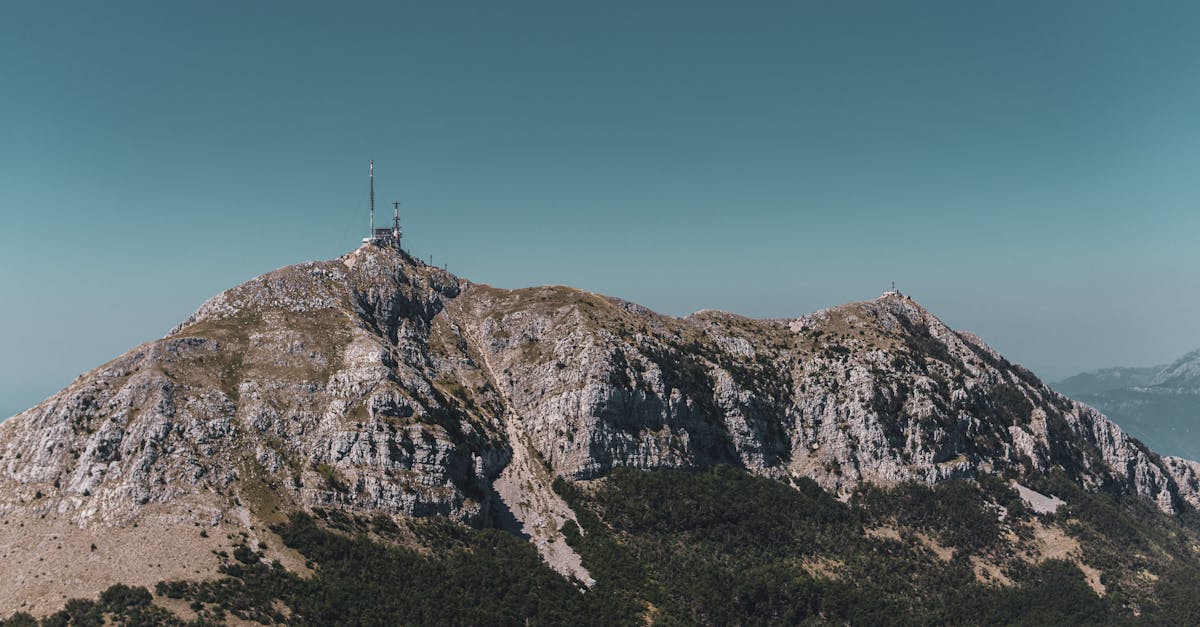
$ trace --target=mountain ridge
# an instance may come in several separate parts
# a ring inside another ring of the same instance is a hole
[[[389,515],[449,517],[477,527],[501,527],[530,540],[553,568],[588,585],[594,581],[561,531],[577,514],[553,488],[554,481],[591,482],[619,469],[682,469],[732,465],[775,480],[808,479],[846,499],[862,484],[935,483],[954,478],[1061,471],[1084,488],[1139,495],[1170,514],[1200,505],[1196,463],[1156,455],[1091,408],[1066,399],[968,333],[954,331],[910,298],[894,293],[785,320],[760,320],[707,310],[677,319],[622,300],[558,285],[507,291],[467,281],[392,249],[369,244],[335,260],[302,263],[267,273],[213,297],[162,339],[148,342],[85,374],[58,394],[0,424],[0,514],[19,524],[43,524],[68,536],[81,530],[152,528],[173,539],[164,551],[222,550],[222,535],[251,532],[261,537],[290,511],[319,509]],[[116,580],[152,583],[167,574],[127,560],[104,545],[109,564],[62,565],[61,580],[86,581],[85,591]],[[34,580],[36,565],[19,562],[15,580],[0,586],[0,610],[16,608],[21,597],[40,597],[48,608],[63,585]],[[21,537],[10,524],[0,539],[17,546]],[[197,557],[198,572],[213,572],[215,561]],[[296,562],[283,550],[275,558]]]
[[[1111,368],[1081,373],[1054,384],[1054,388],[1075,399],[1097,408],[1118,422],[1123,427],[1156,450],[1192,459],[1200,458],[1200,431],[1196,428],[1200,413],[1200,350],[1191,351],[1170,363],[1146,368]]]

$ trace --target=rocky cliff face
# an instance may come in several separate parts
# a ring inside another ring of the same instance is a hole
[[[491,482],[507,461],[507,450],[488,414],[467,409],[454,394],[481,374],[429,355],[429,336],[444,299],[458,295],[459,283],[454,277],[379,251],[365,250],[336,261],[298,265],[270,273],[215,297],[164,339],[140,347],[90,373],[44,403],[5,422],[0,429],[0,467],[22,506],[65,512],[77,522],[121,522],[147,503],[169,503],[183,495],[202,495],[217,516],[233,502],[283,498],[286,502],[419,515],[442,514],[477,523],[485,522]],[[481,403],[490,402],[485,392],[471,397]]]
[[[754,320],[719,312],[701,312],[685,318],[664,317],[634,304],[561,286],[505,291],[464,281],[388,248],[366,246],[339,259],[291,266],[262,276],[213,298],[165,338],[141,346],[84,376],[52,398],[0,425],[0,515],[16,521],[50,516],[80,528],[129,526],[151,511],[166,525],[254,524],[292,508],[321,507],[390,514],[448,516],[476,525],[499,525],[527,535],[560,571],[590,580],[556,532],[573,513],[548,487],[555,475],[574,480],[601,478],[614,467],[659,468],[735,464],[770,478],[811,477],[830,490],[847,495],[860,482],[927,481],[1012,470],[1015,474],[1060,469],[1085,486],[1141,494],[1169,513],[1200,504],[1196,464],[1154,455],[1096,411],[1057,394],[969,334],[953,331],[913,301],[895,293],[789,320]]]
[[[809,476],[829,490],[847,494],[859,482],[933,481],[1012,469],[1022,473],[1060,468],[1088,487],[1115,486],[1144,496],[1169,513],[1199,502],[1189,474],[1174,469],[1094,410],[1054,393],[1025,369],[1009,363],[973,335],[953,331],[913,301],[897,294],[822,311],[797,320],[752,320],[718,312],[703,312],[681,319],[663,317],[631,304],[565,288],[541,288],[511,292],[469,285],[448,307],[451,316],[461,319],[535,447],[557,473],[576,480],[602,476],[613,466],[682,467],[732,463],[770,477]]]

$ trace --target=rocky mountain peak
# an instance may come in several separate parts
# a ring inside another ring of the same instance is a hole
[[[0,513],[12,520],[56,519],[79,528],[119,527],[150,518],[170,529],[272,520],[297,507],[454,518],[477,526],[497,525],[529,538],[553,566],[585,582],[591,579],[558,531],[574,514],[550,487],[556,477],[576,481],[602,478],[615,468],[696,468],[728,463],[777,480],[806,477],[845,497],[863,483],[926,482],[999,473],[1015,476],[1058,469],[1082,485],[1143,495],[1169,513],[1200,505],[1195,464],[1155,455],[1093,409],[1066,399],[968,333],[956,332],[910,298],[897,292],[792,319],[758,320],[710,310],[677,319],[625,301],[561,286],[508,290],[467,282],[391,248],[366,245],[336,260],[303,263],[270,272],[213,297],[165,337],[135,348],[0,426]]]
[[[1200,390],[1200,350],[1196,350],[1186,354],[1158,372],[1150,382],[1148,386],[1154,386],[1177,389],[1188,390],[1195,392]]]

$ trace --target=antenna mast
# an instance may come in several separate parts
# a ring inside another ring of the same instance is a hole
[[[399,225],[398,209],[399,201],[393,201],[394,208],[393,231],[394,243],[397,249],[401,248],[400,244],[401,240],[401,233]]]
[[[370,188],[369,204],[370,208],[370,227],[369,236],[373,238],[374,236],[374,196],[373,173],[373,160],[371,160],[369,172]]]

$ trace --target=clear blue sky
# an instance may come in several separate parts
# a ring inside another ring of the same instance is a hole
[[[1200,175],[1200,4],[1192,2],[644,2],[448,2],[363,4],[323,2],[18,2],[5,2],[0,20],[0,415],[30,406],[89,369],[142,341],[159,337],[212,294],[279,265],[338,255],[356,246],[366,225],[366,160],[376,159],[378,204],[400,199],[411,247],[466,278],[506,287],[559,282],[627,298],[674,315],[712,306],[752,316],[790,316],[879,294],[891,279],[953,326],[977,332],[1002,352],[1050,379],[1099,366],[1164,362],[1200,345]]]

